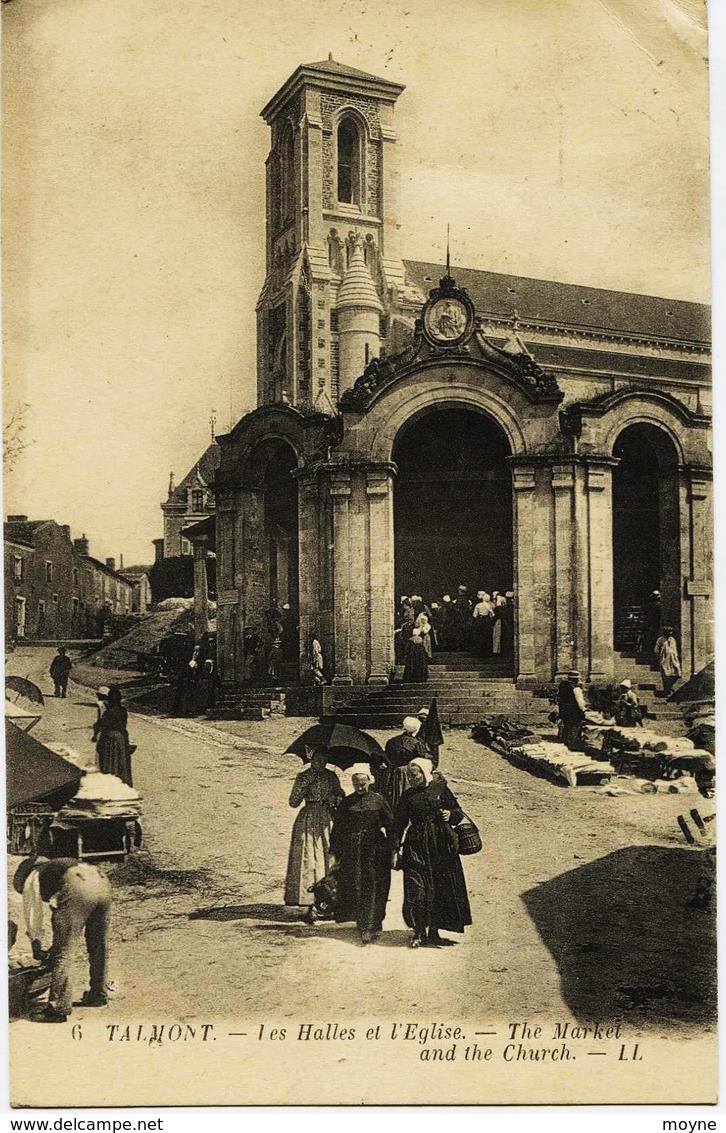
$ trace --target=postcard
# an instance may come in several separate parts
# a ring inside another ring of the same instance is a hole
[[[707,24],[701,0],[509,0],[216,3],[4,2],[4,514],[11,1104],[17,1107],[715,1103],[717,1085],[713,551]]]

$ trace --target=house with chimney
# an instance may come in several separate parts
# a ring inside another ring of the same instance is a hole
[[[134,584],[119,571],[113,558],[102,561],[90,555],[87,536],[72,539],[70,527],[52,520],[30,520],[27,515],[9,515],[4,527],[5,631],[9,640],[73,639],[99,636],[108,617],[132,613]]]

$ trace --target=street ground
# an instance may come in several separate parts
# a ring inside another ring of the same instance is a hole
[[[378,945],[362,948],[353,926],[300,923],[299,912],[280,903],[293,815],[287,797],[301,761],[283,753],[290,740],[313,721],[276,716],[259,722],[208,722],[131,713],[134,781],[143,798],[144,848],[123,864],[105,863],[116,897],[111,947],[113,997],[103,1021],[159,1017],[189,1021],[214,1018],[324,1019],[360,1015],[388,1018],[457,1018],[622,1021],[634,1029],[692,1036],[715,1027],[715,898],[711,901],[714,851],[686,847],[675,817],[697,804],[705,814],[713,807],[698,796],[650,795],[607,796],[590,787],[566,788],[526,774],[458,729],[446,733],[441,767],[457,797],[481,828],[484,852],[463,860],[475,924],[453,948],[410,951],[401,913],[402,882],[394,873],[388,916]],[[25,648],[8,657],[7,671],[35,679],[49,696],[34,736],[72,745],[91,767],[94,754],[90,736],[96,709],[90,689],[71,682],[68,700],[54,700],[47,672],[53,651]],[[11,892],[10,915],[20,922],[19,898]],[[78,993],[86,975],[79,956]]]

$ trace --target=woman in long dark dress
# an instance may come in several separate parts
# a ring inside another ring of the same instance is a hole
[[[454,833],[450,824],[460,822],[464,815],[455,797],[442,778],[432,779],[430,760],[416,759],[409,766],[410,788],[402,796],[395,811],[394,836],[397,847],[403,842],[402,859],[404,886],[403,919],[414,932],[410,947],[451,945],[455,942],[440,936],[440,929],[461,934],[472,921],[466,884]]]
[[[97,741],[96,748],[100,773],[115,775],[129,786],[133,786],[131,769],[130,748],[128,733],[128,713],[122,703],[120,690],[115,686],[111,686],[107,696],[107,708],[97,721],[96,728]]]
[[[375,789],[386,799],[393,812],[402,795],[409,786],[407,768],[413,758],[427,756],[427,750],[423,742],[417,738],[421,728],[421,721],[415,717],[407,717],[403,720],[402,733],[389,739],[385,746],[385,763],[376,770],[375,781]]]
[[[414,628],[411,637],[406,646],[405,653],[405,665],[402,679],[404,683],[425,683],[428,679],[428,658],[422,633],[419,629]]]
[[[336,863],[338,885],[335,918],[337,922],[356,921],[363,945],[375,940],[382,928],[390,886],[391,864],[391,832],[393,824],[393,814],[386,800],[375,791],[370,791],[371,777],[367,772],[356,772],[352,777],[354,792],[343,799],[336,810],[329,846]]]

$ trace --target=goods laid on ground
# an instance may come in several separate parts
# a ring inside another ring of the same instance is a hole
[[[587,754],[570,751],[564,744],[544,739],[513,718],[502,716],[484,717],[471,731],[474,739],[491,747],[505,756],[511,763],[532,773],[564,782],[573,787],[585,779],[603,782],[612,774],[613,769],[608,762],[594,759]]]
[[[540,739],[529,727],[514,719],[505,715],[495,715],[484,718],[472,727],[472,738],[476,741],[491,747],[496,743],[506,746],[510,741],[526,742],[531,739]]]
[[[692,740],[687,737],[669,737],[641,728],[611,727],[595,735],[595,729],[584,729],[585,741],[588,747],[597,749],[610,761],[619,774],[630,774],[653,781],[658,780],[672,780],[686,773],[697,779],[699,773],[712,768],[713,758],[707,750],[696,748]]]

